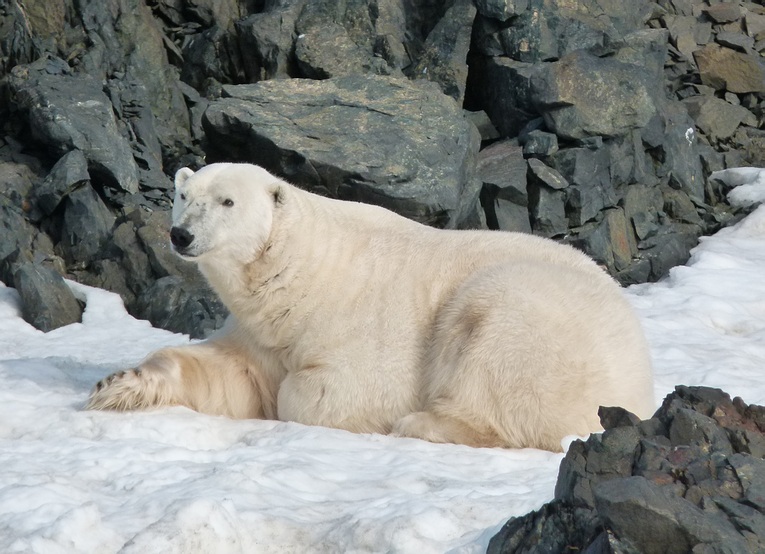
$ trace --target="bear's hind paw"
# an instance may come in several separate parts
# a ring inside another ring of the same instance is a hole
[[[107,410],[124,411],[145,409],[170,404],[160,392],[161,386],[157,381],[138,369],[131,369],[116,372],[98,382],[91,391],[86,407],[89,410]]]

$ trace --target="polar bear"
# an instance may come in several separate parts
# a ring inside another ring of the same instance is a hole
[[[560,451],[562,437],[599,431],[598,406],[621,406],[644,418],[654,410],[652,375],[647,346],[639,323],[615,282],[584,253],[547,239],[521,233],[441,230],[421,225],[380,207],[326,198],[298,189],[257,166],[246,164],[212,164],[196,172],[184,167],[176,173],[171,242],[178,255],[194,261],[232,314],[222,330],[204,342],[154,352],[135,369],[118,372],[97,383],[91,394],[88,408],[127,410],[180,404],[204,413],[240,418],[268,418],[338,428],[361,433],[380,433],[481,447],[531,447]]]

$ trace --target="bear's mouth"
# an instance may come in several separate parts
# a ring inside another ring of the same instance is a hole
[[[198,257],[198,254],[192,251],[191,247],[179,247],[175,245],[170,245],[175,254],[182,258],[187,260],[191,260]]]

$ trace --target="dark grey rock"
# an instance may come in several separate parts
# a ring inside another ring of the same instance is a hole
[[[564,177],[556,170],[546,165],[538,159],[532,158],[528,160],[528,166],[529,174],[532,175],[534,180],[539,182],[552,189],[561,190],[568,188],[569,184],[568,180]]]
[[[613,257],[613,267],[608,268],[614,273],[623,271],[627,269],[638,255],[637,240],[633,228],[629,223],[622,208],[617,207],[606,211],[604,222],[608,231],[609,241]]]
[[[236,34],[226,28],[215,25],[201,33],[190,36],[183,46],[182,53],[184,62],[180,76],[182,80],[200,90],[207,79],[214,79],[221,83],[233,83],[242,82],[245,78],[245,69]]]
[[[407,70],[407,74],[414,79],[425,79],[437,83],[443,92],[462,105],[464,98],[468,69],[466,60],[470,45],[472,25],[476,14],[476,7],[471,0],[456,0],[427,37],[422,51],[412,68]]]
[[[324,79],[356,74],[374,73],[379,74],[389,73],[387,65],[382,58],[375,59],[373,55],[373,44],[374,26],[367,7],[359,3],[342,4],[331,0],[319,0],[305,4],[296,22],[297,37],[294,50],[298,66],[303,76],[313,79]]]
[[[24,319],[38,329],[47,332],[72,323],[80,322],[83,308],[59,274],[49,268],[39,264],[26,263],[19,266],[15,271],[13,285],[17,290],[21,298],[22,304],[22,315]]]
[[[605,430],[621,427],[637,427],[641,420],[636,415],[620,407],[605,407],[601,406],[598,411],[598,414],[601,424]]]
[[[137,169],[128,144],[117,128],[112,111],[111,103],[102,91],[100,83],[88,76],[76,76],[69,74],[65,62],[57,62],[52,69],[50,63],[43,59],[28,66],[17,66],[12,72],[10,83],[17,107],[25,113],[32,135],[59,158],[71,150],[79,150],[86,156],[92,177],[98,177],[105,185],[132,194],[138,191]]]
[[[653,96],[661,87],[661,83],[650,79],[648,74],[638,66],[620,62],[610,58],[599,58],[582,51],[576,51],[553,63],[547,64],[542,71],[531,80],[531,98],[537,109],[544,117],[548,128],[560,137],[570,139],[580,139],[592,136],[610,137],[623,135],[634,129],[646,126],[656,112]],[[580,75],[589,75],[585,80]]]
[[[664,199],[664,209],[669,216],[678,221],[685,223],[694,224],[700,227],[704,224],[695,206],[688,195],[682,191],[669,188],[661,188]]]
[[[188,334],[193,338],[204,338],[223,325],[227,313],[225,307],[209,288],[199,283],[189,283],[179,276],[167,276],[157,280],[154,284],[145,290],[138,299],[135,311],[156,326],[180,333]]]
[[[535,130],[528,133],[525,137],[523,144],[523,153],[527,156],[538,156],[545,157],[555,154],[559,149],[557,137],[555,134],[546,132],[539,130]]]
[[[610,232],[608,223],[604,220],[594,222],[590,222],[581,227],[577,228],[575,233],[567,236],[566,241],[570,244],[586,253],[605,269],[613,271],[615,266],[613,250],[610,241]]]
[[[742,106],[733,105],[726,101],[712,96],[693,96],[682,101],[699,129],[712,141],[718,141],[729,138],[733,135],[739,125],[743,123],[752,126],[757,126],[757,119],[754,114]]]
[[[483,16],[505,22],[504,21],[525,11],[528,6],[528,0],[476,0],[475,4],[479,13]]]
[[[256,84],[224,87],[227,97],[211,103],[203,123],[210,139],[209,159],[233,159],[254,162],[299,185],[346,199],[376,203],[421,222],[444,227],[456,227],[477,200],[480,183],[473,179],[480,138],[476,129],[454,102],[429,83],[417,83],[390,77],[353,76],[321,81],[295,80],[274,80]]]
[[[33,254],[33,243],[38,231],[19,212],[8,206],[0,206],[0,251],[0,279],[11,287],[14,280],[13,276],[20,262],[31,261]],[[10,259],[11,255],[15,255],[15,259]]]
[[[527,185],[527,164],[523,156],[522,150],[515,141],[509,140],[496,142],[479,152],[477,165],[478,175],[484,185],[491,185],[497,188],[499,196],[522,206],[528,206]]]
[[[499,133],[491,121],[486,112],[482,110],[478,111],[470,111],[466,110],[465,113],[466,117],[474,124],[480,133],[482,142],[485,141],[494,140],[500,138]]]
[[[624,197],[624,205],[625,215],[631,222],[637,238],[641,241],[656,235],[660,228],[658,216],[658,211],[663,210],[664,201],[661,192],[656,188],[636,184],[628,187]]]
[[[184,154],[190,142],[188,113],[179,85],[178,72],[171,67],[168,60],[168,51],[173,49],[174,44],[168,40],[160,26],[159,19],[155,19],[149,6],[141,0],[113,0],[110,9],[105,9],[102,0],[78,0],[77,11],[86,38],[81,43],[80,49],[73,53],[76,58],[72,63],[80,73],[86,73],[98,82],[103,82],[115,76],[124,76],[127,81],[139,83],[145,89],[152,113],[156,119],[158,136],[166,157],[174,157]],[[222,2],[212,13],[223,13],[230,2]]]
[[[720,45],[747,53],[751,51],[754,47],[754,38],[740,33],[732,32],[728,32],[720,31],[715,36],[715,41]]]
[[[36,189],[35,194],[39,207],[45,215],[50,215],[67,195],[77,188],[89,184],[90,178],[87,168],[87,161],[81,150],[72,150],[61,157],[53,167],[39,188]]]
[[[58,246],[64,257],[69,263],[82,264],[86,265],[100,256],[102,248],[109,237],[114,224],[115,218],[99,196],[91,186],[87,184],[69,193],[64,203],[64,213],[60,239]]]
[[[681,445],[708,444],[709,448],[727,455],[733,454],[733,449],[725,431],[721,429],[715,420],[692,409],[681,408],[675,412],[669,429],[669,438],[673,446]]]
[[[293,57],[294,43],[297,33],[295,27],[297,19],[306,0],[277,2],[270,10],[253,14],[234,23],[242,50],[248,54],[242,56],[243,65],[248,81],[253,82],[267,79],[288,77],[297,73]]]
[[[574,441],[562,462],[553,501],[525,517],[511,519],[490,542],[489,552],[561,552],[571,550],[594,553],[737,552],[760,552],[765,544],[765,503],[765,460],[739,450],[739,442],[726,440],[746,429],[753,436],[762,436],[765,429],[765,408],[747,405],[717,389],[678,386],[665,400],[653,418],[643,421],[618,408],[601,408],[600,415],[607,430],[601,435],[592,435],[585,441]]]
[[[531,93],[531,78],[542,70],[542,66],[499,57],[481,58],[471,61],[471,70],[468,76],[468,88],[472,95],[468,94],[466,100],[476,108],[485,110],[502,136],[514,137],[531,121],[540,116],[532,102]]]
[[[121,80],[111,79],[107,86],[113,104],[120,117],[120,121],[128,131],[129,141],[137,167],[140,188],[143,190],[152,189],[168,190],[172,184],[163,172],[163,166],[164,162],[163,149],[160,139],[159,121],[154,115],[151,109],[151,102],[148,96],[149,92],[140,81],[125,79]]]
[[[482,190],[482,200],[486,214],[488,228],[513,232],[531,233],[532,231],[530,219],[529,208],[506,199],[496,194],[489,196],[489,200],[484,200],[484,193]]]
[[[571,550],[576,550],[578,546],[592,544],[598,533],[598,520],[593,512],[558,501],[543,506],[539,511],[533,513],[528,517],[511,519],[490,541],[487,550],[487,554],[508,554],[542,552],[549,553],[565,552]]]
[[[558,190],[552,189],[530,179],[528,188],[529,198],[529,212],[533,232],[547,237],[562,236],[567,230],[568,226],[565,211],[565,193]]]
[[[594,487],[596,508],[606,524],[617,536],[626,541],[640,552],[645,554],[674,553],[688,553],[699,543],[724,544],[735,551],[746,544],[729,521],[703,512],[686,500],[667,493],[665,489],[642,477],[635,476],[624,479],[601,482]]]
[[[686,231],[680,226],[681,232],[660,232],[656,235],[640,243],[639,247],[644,255],[651,263],[651,278],[657,280],[667,274],[671,268],[685,263],[690,258],[690,249],[695,246],[697,235]]]
[[[665,133],[664,140],[657,150],[658,158],[657,162],[661,163],[657,171],[657,177],[668,179],[669,186],[686,192],[694,202],[704,202],[704,175],[702,169],[698,144],[694,123],[680,102],[671,102],[663,106],[661,115],[664,120]]]
[[[528,160],[527,187],[532,230],[545,236],[554,236],[564,234],[568,226],[565,206],[568,182],[563,176],[537,159],[532,158]]]
[[[616,206],[617,199],[610,176],[610,154],[607,148],[592,150],[588,148],[567,148],[558,152],[547,159],[552,166],[569,181],[570,185],[566,191],[567,199],[566,210],[571,227],[582,225],[597,218],[603,209]]]
[[[629,9],[617,2],[595,2],[588,0],[571,4],[546,0],[529,0],[527,9],[514,18],[511,25],[501,26],[497,31],[497,41],[502,45],[504,54],[519,61],[536,62],[556,60],[576,50],[589,50],[602,54],[609,53],[615,44],[620,43],[627,34],[641,27],[651,13],[650,3],[642,0],[630,4]]]
[[[480,200],[486,215],[488,228],[508,231],[531,232],[529,217],[526,175],[527,165],[517,141],[505,140],[493,144],[481,151],[478,156],[478,175],[483,184]]]

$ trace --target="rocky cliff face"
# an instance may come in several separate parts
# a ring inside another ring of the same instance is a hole
[[[385,0],[0,0],[0,279],[22,291],[29,320],[49,328],[78,318],[75,299],[60,302],[61,317],[39,318],[50,306],[41,292],[67,277],[121,293],[131,313],[164,327],[201,337],[219,325],[226,314],[194,270],[168,252],[167,234],[172,174],[180,167],[225,160],[254,162],[320,194],[380,204],[426,224],[452,228],[485,228],[533,232],[568,242],[588,252],[624,284],[656,279],[685,259],[698,237],[736,219],[721,185],[707,179],[712,170],[764,162],[765,8],[756,3],[691,0],[634,1],[484,0],[425,1]]]

